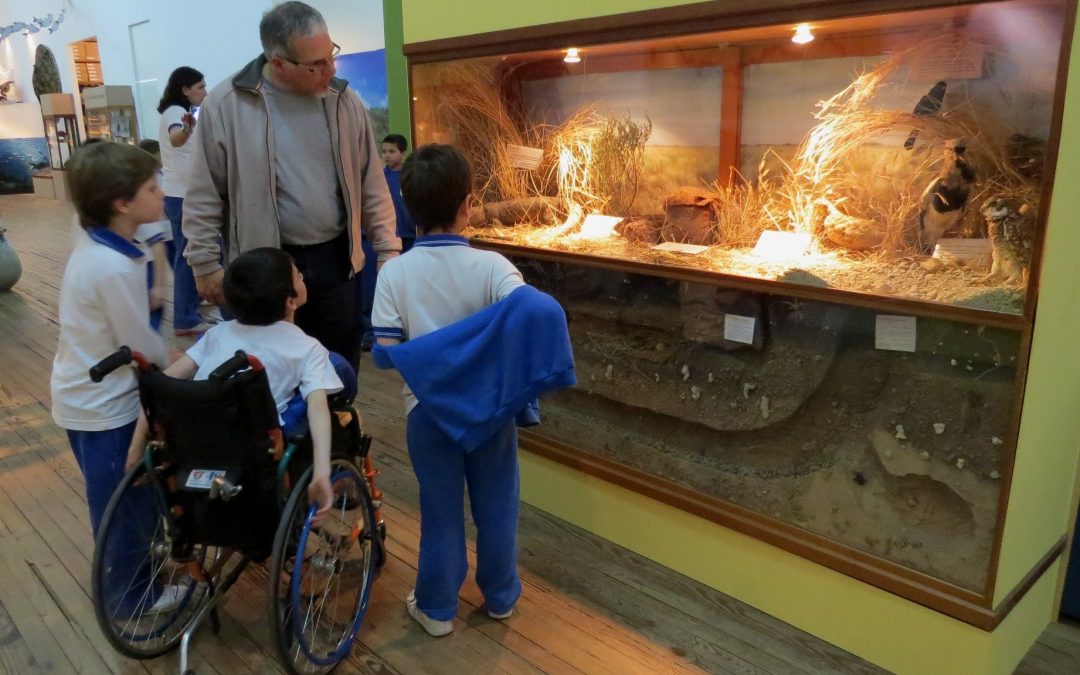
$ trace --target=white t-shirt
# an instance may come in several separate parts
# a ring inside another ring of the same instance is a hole
[[[130,242],[114,247],[94,241],[85,231],[80,231],[75,247],[67,263],[61,287],[59,307],[60,336],[50,380],[53,418],[64,429],[83,431],[102,431],[118,428],[138,418],[139,404],[134,369],[126,367],[113,372],[100,383],[93,383],[88,376],[89,369],[124,345],[142,353],[161,368],[167,365],[165,344],[161,336],[150,327],[148,311],[149,302],[146,264],[149,259],[142,248]]]
[[[228,321],[215,325],[185,353],[199,366],[194,380],[207,379],[214,370],[240,350],[259,359],[266,370],[272,394],[279,413],[283,412],[298,387],[304,400],[313,391],[322,389],[329,394],[343,390],[342,383],[329,360],[329,352],[320,343],[294,324],[282,320],[266,326],[241,324],[237,321]]]
[[[403,341],[416,338],[459,321],[504,298],[524,283],[521,274],[513,264],[500,254],[471,248],[465,238],[458,235],[435,234],[418,237],[412,249],[407,253],[387,261],[379,272],[372,314],[373,331],[376,337],[398,337]],[[416,398],[407,386],[403,389],[407,414],[417,404]]]
[[[175,105],[165,109],[160,118],[159,129],[160,156],[163,168],[163,173],[160,179],[160,184],[165,195],[171,197],[184,198],[188,189],[193,139],[193,135],[187,138],[187,142],[178,147],[173,147],[170,137],[170,132],[173,128],[182,127],[182,117],[187,112],[183,107]]]

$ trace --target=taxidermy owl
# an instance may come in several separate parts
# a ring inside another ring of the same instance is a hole
[[[918,229],[919,246],[925,254],[932,253],[939,239],[962,219],[976,175],[974,170],[965,158],[966,147],[959,140],[946,143],[941,172],[926,188],[922,197],[922,209],[919,214]]]
[[[990,273],[984,280],[1004,281],[1006,283],[1024,283],[1030,263],[1035,226],[1035,214],[1028,204],[1016,198],[996,197],[988,199],[983,205],[980,211],[986,220],[988,235],[992,245],[992,265]]]

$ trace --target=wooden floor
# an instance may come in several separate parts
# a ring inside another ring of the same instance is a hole
[[[871,664],[724,595],[528,506],[522,505],[519,547],[524,591],[515,616],[505,623],[491,621],[481,609],[481,595],[470,577],[462,590],[454,634],[442,639],[429,638],[406,614],[403,601],[414,579],[419,532],[417,491],[405,448],[397,375],[374,371],[367,360],[361,368],[359,403],[375,441],[373,449],[385,495],[389,560],[375,586],[362,631],[341,673],[633,673],[640,672],[785,673],[881,673]],[[89,573],[92,544],[81,477],[63,433],[50,420],[48,378],[57,338],[57,291],[72,238],[72,214],[67,206],[29,196],[0,196],[0,217],[24,264],[23,278],[13,292],[0,294],[0,672],[169,673],[178,669],[176,654],[147,662],[134,662],[114,653],[100,634],[91,605]],[[269,643],[264,570],[256,565],[245,574],[224,603],[221,635],[202,630],[194,641],[193,665],[198,673],[279,672]],[[1080,629],[1053,623],[1018,669],[1022,674],[1080,672]]]

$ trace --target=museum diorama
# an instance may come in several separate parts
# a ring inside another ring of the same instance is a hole
[[[890,575],[981,606],[989,603],[1018,430],[1063,92],[1061,53],[1074,8],[1064,0],[1016,0],[834,18],[806,24],[756,25],[688,34],[635,32],[626,40],[515,52],[409,55],[415,143],[451,142],[468,154],[474,170],[474,203],[468,237],[513,259],[529,282],[556,296],[568,313],[580,384],[544,400],[544,422],[522,445],[571,465],[583,457],[629,485],[648,483],[707,517],[794,550],[823,549],[859,563],[842,571],[873,582]],[[911,596],[902,582],[889,590]]]

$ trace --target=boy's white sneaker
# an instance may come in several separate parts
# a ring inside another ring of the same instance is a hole
[[[490,618],[497,620],[505,620],[513,616],[514,612],[514,608],[512,606],[510,609],[502,613],[495,612],[491,610],[488,610],[487,613]]]
[[[153,605],[146,610],[145,614],[155,614],[168,612],[174,610],[182,603],[185,597],[186,586],[168,584],[163,586],[157,599]]]
[[[453,621],[442,621],[431,618],[421,611],[417,606],[414,588],[408,595],[406,601],[407,610],[410,616],[430,635],[434,637],[441,637],[450,634],[453,630]]]

